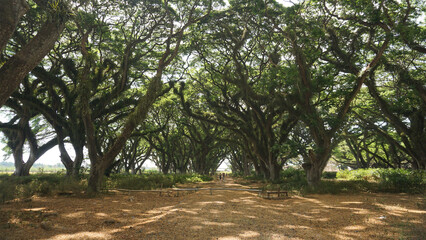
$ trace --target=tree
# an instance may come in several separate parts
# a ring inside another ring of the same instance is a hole
[[[13,175],[18,176],[28,176],[31,168],[36,161],[46,152],[57,145],[56,137],[51,137],[52,134],[48,131],[46,125],[38,112],[21,103],[15,99],[9,99],[6,104],[14,111],[16,115],[10,119],[10,121],[6,123],[0,123],[0,129],[6,137],[6,142],[9,149],[10,149],[14,159],[15,170]],[[24,162],[24,147],[27,142],[29,149],[29,154],[28,159]],[[26,91],[30,91],[27,84]],[[43,142],[41,146],[39,142]]]
[[[319,0],[318,5],[307,5],[299,4],[287,9],[279,19],[270,18],[276,30],[285,40],[285,47],[291,54],[289,69],[294,75],[296,91],[296,96],[293,100],[297,107],[292,112],[300,117],[309,130],[315,146],[309,150],[304,165],[309,185],[318,185],[322,172],[331,156],[332,150],[340,141],[339,136],[344,126],[352,103],[370,73],[379,62],[390,41],[390,29],[383,14],[386,10],[383,5],[375,5],[369,1],[352,3],[335,3],[335,6]],[[376,52],[366,47],[371,45],[375,46]],[[362,12],[363,17],[359,16]]]
[[[92,117],[92,111],[89,104],[89,100],[94,89],[90,77],[90,70],[94,64],[93,60],[96,55],[88,50],[88,35],[91,29],[86,30],[82,28],[80,30],[83,36],[81,44],[82,55],[84,60],[84,66],[80,73],[80,90],[82,94],[80,100],[84,125],[86,132],[86,139],[91,165],[88,190],[90,192],[96,192],[101,188],[102,179],[106,169],[112,164],[115,158],[119,153],[134,130],[141,122],[145,120],[150,109],[156,100],[171,88],[163,89],[162,76],[167,67],[175,58],[178,55],[180,44],[188,27],[208,15],[211,9],[211,2],[193,2],[189,3],[175,2],[146,2],[142,1],[131,7],[137,10],[130,25],[136,28],[136,36],[136,40],[134,46],[148,42],[147,50],[151,57],[156,57],[154,69],[154,74],[151,76],[144,75],[148,81],[143,95],[139,100],[133,112],[125,119],[125,123],[120,132],[106,151],[100,154],[96,146],[97,141],[95,131],[95,126]]]
[[[283,89],[287,86],[286,82],[278,77],[283,72],[275,66],[280,59],[277,55],[278,47],[273,36],[269,35],[269,30],[258,24],[264,17],[261,13],[261,7],[253,3],[240,3],[236,1],[232,3],[230,9],[213,17],[205,26],[201,26],[194,36],[193,45],[194,53],[198,62],[194,64],[194,72],[190,72],[194,88],[202,92],[199,97],[208,103],[208,109],[190,109],[188,103],[184,104],[187,111],[191,116],[229,129],[240,135],[248,148],[247,152],[253,153],[253,164],[267,179],[277,180],[283,163],[278,162],[281,153],[280,150],[292,128],[297,122],[297,116],[288,114],[286,100],[278,89]],[[183,101],[185,96],[181,94]]]
[[[140,173],[143,165],[148,159],[152,157],[152,147],[140,136],[132,136],[127,142],[126,146],[124,146],[121,152],[118,157],[115,161],[106,171],[106,175],[108,176],[110,172],[120,173],[124,172],[128,174],[135,174]]]

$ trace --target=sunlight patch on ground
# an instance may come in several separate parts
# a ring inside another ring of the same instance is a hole
[[[377,203],[373,204],[388,211],[390,211],[396,213],[402,213],[406,214],[411,213],[422,214],[426,214],[426,211],[422,210],[418,210],[410,209],[398,206],[393,206]]]
[[[209,213],[214,214],[218,214],[222,212],[222,211],[214,209],[211,209],[209,212]]]
[[[218,240],[240,240],[240,238],[232,236],[227,236],[223,237],[219,237]]]
[[[100,217],[108,217],[108,214],[104,213],[96,213],[95,216]]]
[[[135,210],[127,209],[121,209],[121,211],[128,213],[133,213],[134,211]]]
[[[68,218],[79,218],[84,217],[86,212],[80,211],[78,212],[76,212],[67,214],[63,214],[62,216]]]
[[[366,228],[365,226],[357,225],[353,225],[351,226],[347,226],[342,229],[346,230],[350,230],[355,231],[365,230]]]
[[[166,216],[170,214],[178,211],[178,209],[174,208],[176,206],[167,206],[165,207],[157,208],[150,211],[148,211],[148,215],[155,215],[150,217],[148,216],[143,218],[133,224],[128,226],[133,228],[138,226],[146,224],[151,223],[158,221]]]
[[[365,204],[363,202],[355,201],[353,202],[341,202],[341,204]]]
[[[267,239],[274,239],[272,240],[277,239],[302,239],[300,238],[292,238],[287,236],[283,234],[280,234],[274,233],[269,235]],[[318,238],[321,239],[323,238]]]
[[[78,232],[80,233],[70,234],[60,234],[55,236],[49,239],[55,240],[59,240],[78,239],[111,239],[111,236],[108,234],[100,232]]]
[[[21,210],[26,211],[32,211],[37,212],[42,211],[46,209],[45,207],[41,207],[39,208],[25,208]]]
[[[147,212],[149,214],[159,214],[164,212],[167,211],[171,210],[174,206],[168,206],[166,207],[156,208]]]
[[[246,231],[238,235],[241,237],[246,238],[248,238],[259,237],[260,235],[260,233],[253,231]]]
[[[419,220],[410,220],[407,222],[414,224],[422,224],[423,222]]]
[[[203,224],[209,226],[233,226],[236,224],[232,223],[227,223],[225,222],[221,223],[208,221],[204,221],[200,224]]]
[[[178,210],[184,213],[188,213],[194,215],[198,215],[200,210],[202,209],[195,209],[191,210],[187,209],[180,209]]]
[[[305,215],[306,214],[294,213],[290,213],[293,215],[297,217],[299,217],[307,219],[313,219],[313,216]]]
[[[194,226],[191,226],[190,229],[195,230],[199,230],[203,229],[203,227],[198,225]]]
[[[239,211],[230,211],[230,213],[235,214],[244,214]]]
[[[330,218],[317,218],[316,221],[321,222],[325,222],[330,221]]]
[[[201,206],[214,205],[225,205],[226,203],[222,201],[205,201],[201,202],[196,202],[196,204]]]
[[[310,227],[299,225],[282,225],[281,228],[297,229],[310,229]]]

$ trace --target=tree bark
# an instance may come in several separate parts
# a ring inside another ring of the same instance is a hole
[[[0,0],[0,51],[2,51],[5,47],[12,36],[22,16],[28,11],[29,7],[28,3],[24,0]]]
[[[305,159],[305,163],[301,164],[304,169],[306,173],[308,185],[314,187],[318,186],[321,181],[321,176],[323,171],[327,164],[331,154],[332,147],[323,147],[322,150],[312,151],[314,150],[309,150],[309,153],[307,159]]]
[[[54,44],[59,37],[65,26],[65,22],[61,16],[52,16],[46,21],[35,37],[30,40],[26,45],[0,68],[0,105],[1,107],[17,88],[27,74],[36,67],[48,52],[53,48]]]

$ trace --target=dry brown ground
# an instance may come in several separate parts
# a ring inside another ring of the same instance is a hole
[[[86,198],[73,196],[35,197],[29,202],[18,202],[0,205],[0,239],[171,239],[425,239],[426,233],[426,206],[424,196],[416,195],[394,194],[315,195],[302,197],[293,195],[290,199],[278,200],[269,200],[258,197],[256,193],[231,191],[214,191],[211,196],[208,190],[181,196],[161,196],[157,193],[149,193],[133,192],[129,194],[121,192],[104,195],[98,198]],[[202,187],[214,187],[243,188],[247,186],[238,185],[229,178],[227,181],[198,184]]]

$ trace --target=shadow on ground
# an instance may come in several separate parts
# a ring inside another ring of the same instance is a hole
[[[35,198],[30,202],[20,202],[0,205],[0,239],[209,239],[358,239],[422,239],[426,234],[425,220],[426,216],[425,197],[417,195],[393,194],[320,195],[312,195],[305,197],[296,196],[283,200],[268,200],[258,197],[256,193],[227,191],[198,191],[200,192],[177,196],[160,196],[156,193],[116,193],[93,199],[70,197]],[[224,182],[217,182],[204,185],[204,187],[214,187],[243,188],[243,186],[233,183],[231,178]]]

